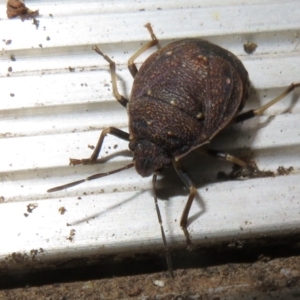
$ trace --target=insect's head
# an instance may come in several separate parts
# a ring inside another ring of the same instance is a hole
[[[151,175],[155,172],[160,170],[164,167],[169,165],[173,162],[171,158],[164,149],[148,141],[143,140],[138,142],[134,141],[130,141],[129,146],[130,150],[134,152],[134,163],[136,170],[142,177],[146,177]]]

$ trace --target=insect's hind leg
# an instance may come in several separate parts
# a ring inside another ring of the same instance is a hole
[[[145,26],[148,30],[151,36],[152,41],[151,41],[146,44],[130,57],[128,61],[128,68],[133,78],[134,78],[138,71],[136,66],[134,62],[134,60],[144,52],[150,48],[158,44],[159,42],[154,33],[150,23],[147,23]]]
[[[84,159],[74,159],[70,158],[70,163],[71,165],[84,164],[92,164],[96,162],[102,147],[102,145],[107,134],[110,134],[124,140],[129,141],[129,134],[121,130],[114,127],[108,127],[101,132],[99,139],[95,148],[90,158]]]
[[[239,114],[233,118],[232,123],[236,123],[244,121],[253,117],[261,115],[267,109],[281,100],[296,88],[299,87],[300,87],[300,83],[295,83],[297,84],[292,83],[284,92],[277,97],[270,101],[264,105],[256,109],[247,111],[247,112]]]
[[[238,176],[233,176],[233,174],[239,173],[241,175],[239,176],[238,177],[244,177],[242,178],[249,177],[256,177],[262,174],[260,170],[257,167],[257,166],[249,161],[245,161],[228,153],[215,150],[211,149],[206,149],[202,148],[198,149],[198,152],[209,155],[220,160],[227,161],[233,163],[237,168],[237,170],[232,174],[233,178]]]
[[[116,69],[115,62],[113,61],[96,46],[95,47],[94,45],[93,50],[104,58],[110,65],[111,78],[113,91],[113,94],[116,99],[122,106],[126,107],[129,101],[128,100],[128,99],[123,96],[118,92],[116,76]]]

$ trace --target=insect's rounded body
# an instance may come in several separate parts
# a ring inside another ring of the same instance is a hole
[[[134,153],[135,168],[140,175],[147,176],[169,164],[175,159],[177,160],[196,148],[208,142],[231,121],[234,116],[242,109],[247,98],[250,85],[247,72],[240,60],[230,52],[209,42],[199,39],[187,39],[172,43],[152,54],[141,67],[135,77],[128,107],[130,140],[129,147]]]

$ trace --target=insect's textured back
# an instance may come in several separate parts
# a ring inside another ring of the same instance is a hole
[[[135,78],[129,105],[129,124],[131,136],[137,140],[147,140],[160,145],[175,156],[180,156],[210,139],[228,124],[232,118],[243,105],[247,97],[249,85],[248,74],[239,59],[224,49],[205,41],[197,39],[191,39],[172,43],[151,55],[142,66]]]

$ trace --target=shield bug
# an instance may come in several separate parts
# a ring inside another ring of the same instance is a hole
[[[180,165],[180,160],[189,153],[196,150],[233,163],[253,173],[260,171],[237,157],[214,150],[206,150],[202,146],[209,143],[217,134],[229,124],[243,121],[261,114],[272,105],[279,101],[295,88],[300,86],[300,83],[292,84],[281,95],[259,108],[239,114],[248,98],[250,83],[247,72],[241,61],[234,55],[228,51],[210,42],[199,39],[186,39],[174,42],[158,50],[151,55],[138,70],[134,62],[136,58],[148,49],[158,44],[158,40],[154,34],[150,24],[145,25],[151,36],[151,41],[146,44],[128,60],[128,68],[134,80],[129,101],[118,92],[116,80],[115,63],[97,47],[93,49],[109,63],[114,96],[120,104],[126,108],[129,116],[129,134],[114,127],[105,128],[102,132],[93,153],[89,159],[70,159],[70,164],[92,164],[97,162],[103,142],[108,133],[129,142],[129,148],[133,154],[133,162],[121,168],[105,173],[96,174],[84,179],[47,190],[52,192],[74,186],[87,180],[91,180],[112,174],[134,166],[137,172],[144,177],[153,176],[154,199],[161,228],[164,245],[167,254],[168,264],[172,275],[172,269],[168,249],[157,204],[157,198],[155,193],[157,174],[166,167],[173,166],[179,176],[189,191],[189,195],[181,217],[180,224],[185,236],[188,248],[192,245],[187,227],[189,213],[196,191],[195,187],[189,176]]]

